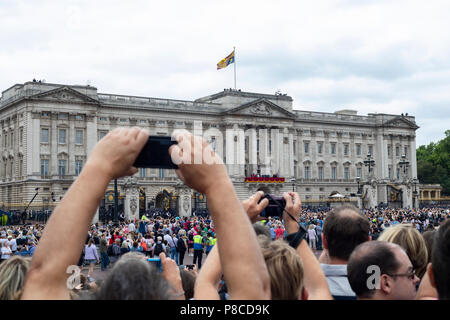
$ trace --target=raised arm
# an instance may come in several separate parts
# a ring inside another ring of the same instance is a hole
[[[195,282],[194,295],[195,300],[219,300],[220,298],[218,291],[221,277],[222,273],[222,269],[217,243],[210,252],[197,277]]]
[[[296,250],[301,257],[304,269],[304,279],[305,287],[309,295],[309,300],[330,300],[332,299],[325,276],[318,261],[305,240],[302,240]],[[290,192],[283,195],[283,196],[286,201],[286,205],[285,209],[298,221],[301,210],[301,202],[298,193]],[[284,211],[283,216],[284,224],[288,234],[292,234],[299,231],[299,224],[295,221]]]
[[[230,299],[270,299],[270,285],[268,272],[252,226],[249,219],[236,195],[234,188],[221,159],[214,153],[209,145],[202,138],[194,137],[185,131],[183,134],[179,132],[174,135],[179,143],[171,147],[172,158],[178,157],[178,161],[183,160],[179,165],[178,175],[186,185],[206,195],[211,215],[216,231],[218,241],[217,245],[225,280],[229,291]],[[186,160],[190,160],[193,164],[188,164]],[[236,244],[239,244],[239,250],[237,250]]]
[[[34,254],[31,267],[26,278],[22,299],[70,299],[66,283],[68,275],[66,272],[68,266],[77,264],[91,222],[108,184],[113,179],[136,173],[137,169],[132,166],[138,154],[148,139],[148,133],[138,128],[127,129],[123,128],[116,128],[98,142],[79,176],[74,182],[62,200],[55,209],[46,225],[42,236]]]

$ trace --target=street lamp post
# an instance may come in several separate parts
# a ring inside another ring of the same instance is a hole
[[[114,223],[117,224],[118,222],[118,194],[117,179],[114,179]]]
[[[356,180],[358,185],[357,190],[357,194],[360,198],[361,194],[360,183],[361,179],[358,175],[358,177],[356,177]]]
[[[364,165],[369,168],[368,169],[369,174],[369,176],[371,172],[373,167],[375,166],[375,160],[373,160],[371,154],[369,153],[368,152],[366,160],[364,161]]]
[[[292,183],[292,192],[295,192],[295,185],[296,179],[294,178],[290,180]]]
[[[414,179],[413,182],[414,188],[413,195],[415,200],[414,201],[414,208],[418,207],[419,206],[418,203],[418,199],[417,184],[418,184],[417,179]]]
[[[401,161],[399,163],[400,168],[403,168],[403,174],[405,180],[406,177],[406,171],[409,165],[409,161],[406,160],[406,156],[404,153],[401,158]]]

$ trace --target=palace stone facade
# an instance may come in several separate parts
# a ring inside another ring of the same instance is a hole
[[[223,158],[240,199],[245,199],[261,187],[274,194],[295,190],[300,193],[304,203],[314,204],[328,201],[330,194],[338,192],[363,207],[373,207],[381,203],[404,207],[418,206],[414,190],[417,175],[415,133],[418,127],[413,116],[380,114],[357,115],[357,111],[345,110],[328,113],[297,110],[293,108],[293,99],[287,95],[250,93],[230,89],[192,101],[118,95],[99,93],[95,87],[34,82],[15,85],[2,92],[0,103],[0,208],[22,210],[35,195],[35,188],[39,187],[39,193],[30,208],[50,208],[58,203],[80,171],[94,145],[109,131],[120,126],[136,126],[148,128],[151,135],[170,135],[174,129],[186,129],[196,134],[202,134]],[[180,214],[189,215],[193,209],[189,199],[192,192],[182,186],[172,170],[143,169],[132,179],[119,180],[119,188],[127,203],[127,215],[134,216],[139,206],[139,189],[146,195],[145,206],[164,190],[178,196]],[[285,177],[285,183],[244,183],[245,177],[252,175]],[[376,163],[370,175],[364,163],[369,152]],[[398,165],[404,153],[409,164],[406,170]],[[358,196],[357,176],[361,177],[361,197]]]

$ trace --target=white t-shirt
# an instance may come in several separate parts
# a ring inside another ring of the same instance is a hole
[[[5,253],[12,253],[11,249],[8,247],[4,247],[4,245],[1,249],[1,259],[8,259],[12,256],[10,255],[5,255]]]
[[[17,244],[16,239],[11,239],[9,242],[10,247],[12,251],[17,251]]]
[[[128,227],[129,231],[130,232],[134,232],[136,227],[135,226],[133,223],[130,223]]]
[[[310,239],[315,239],[316,237],[316,233],[314,229],[308,229],[309,240]]]

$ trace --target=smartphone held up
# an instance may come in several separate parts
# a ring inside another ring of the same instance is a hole
[[[178,166],[172,162],[172,160],[169,151],[170,146],[178,143],[169,136],[150,136],[147,142],[136,159],[134,163],[134,167],[139,168],[151,168],[174,169],[178,169]]]

